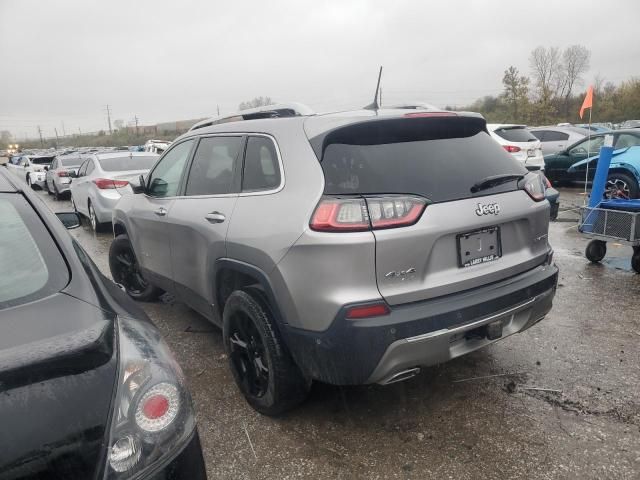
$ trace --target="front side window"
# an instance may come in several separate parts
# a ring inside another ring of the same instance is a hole
[[[279,168],[277,153],[273,141],[266,137],[250,137],[248,141],[245,156],[242,186],[243,191],[271,190],[279,186],[281,181],[281,176]]]
[[[149,179],[147,191],[149,195],[157,197],[169,197],[177,195],[183,171],[190,154],[194,140],[190,139],[179,144],[174,147],[169,151],[165,155],[158,163],[152,172]]]
[[[584,156],[596,154],[598,153],[600,148],[604,142],[604,136],[600,136],[598,137],[593,137],[590,139],[586,139],[573,147],[569,153],[572,156]]]
[[[240,149],[242,144],[242,137],[235,136],[233,137],[206,137],[201,139],[192,164],[186,186],[186,195],[218,195],[233,192],[233,180]]]

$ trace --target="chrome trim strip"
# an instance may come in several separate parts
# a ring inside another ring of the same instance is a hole
[[[443,329],[412,337],[406,338],[405,341],[410,343],[413,342],[418,342],[430,338],[446,334],[451,334],[470,329],[492,320],[509,314],[528,306],[536,301],[538,297],[536,296],[523,303],[520,304],[507,310],[481,319],[452,329]]]

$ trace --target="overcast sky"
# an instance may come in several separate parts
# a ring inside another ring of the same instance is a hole
[[[640,41],[638,37],[640,1],[520,1],[286,0],[270,1],[113,0],[0,0],[0,130],[9,129],[19,138],[35,135],[40,124],[46,136],[53,136],[55,126],[61,135],[63,121],[66,133],[107,129],[105,105],[110,104],[113,118],[130,122],[136,114],[144,124],[214,115],[218,104],[222,114],[236,110],[239,102],[266,95],[278,101],[300,101],[319,111],[361,107],[372,100],[378,66],[383,65],[383,103],[418,100],[441,106],[467,104],[484,95],[500,93],[503,71],[511,64],[528,74],[528,55],[538,45],[565,47],[579,42],[592,51],[590,81],[597,72],[615,84],[640,73]]]

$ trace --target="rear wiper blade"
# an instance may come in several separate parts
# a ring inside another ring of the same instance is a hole
[[[525,174],[501,174],[499,175],[489,176],[482,180],[475,183],[470,189],[471,193],[476,193],[480,191],[514,180],[518,181],[524,178]]]

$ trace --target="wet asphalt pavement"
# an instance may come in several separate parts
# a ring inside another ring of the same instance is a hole
[[[640,479],[640,276],[630,271],[631,248],[612,244],[602,265],[592,265],[582,256],[587,242],[575,230],[577,214],[568,209],[583,203],[579,189],[561,189],[561,211],[559,221],[551,224],[550,238],[561,273],[553,309],[546,319],[523,334],[512,336],[483,350],[427,370],[410,381],[392,385],[339,388],[315,383],[306,403],[281,419],[259,416],[244,402],[229,372],[219,330],[184,305],[165,297],[163,302],[142,305],[161,330],[186,373],[193,395],[209,479],[354,478],[379,479],[573,478]],[[72,232],[105,274],[109,275],[107,255],[111,239],[110,233],[94,235],[86,224]],[[71,210],[70,201],[56,202],[44,192],[37,192],[54,211]]]

